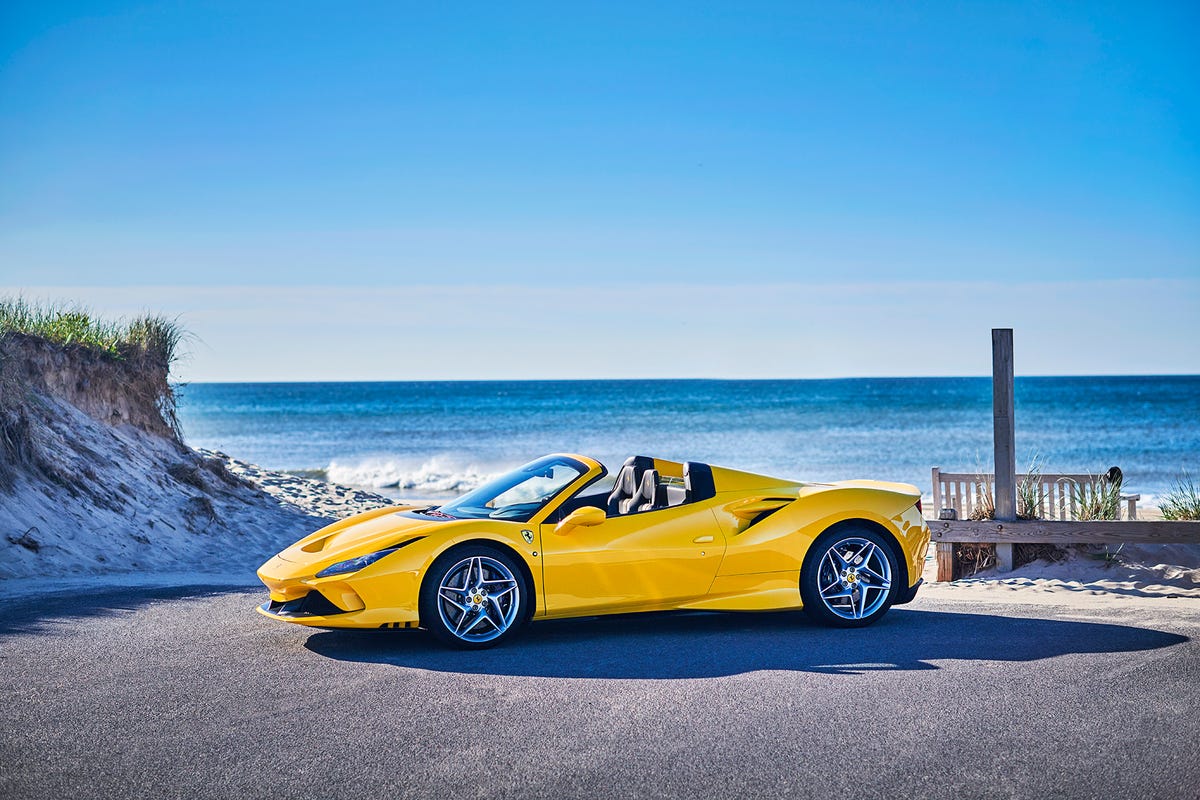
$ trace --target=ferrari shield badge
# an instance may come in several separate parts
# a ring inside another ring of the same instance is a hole
[[[525,529],[521,531],[523,537],[528,544],[532,544],[534,537],[532,530]]]

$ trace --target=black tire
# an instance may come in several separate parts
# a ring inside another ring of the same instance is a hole
[[[816,539],[806,555],[800,574],[800,589],[804,610],[814,619],[828,626],[846,628],[866,627],[880,619],[891,607],[895,594],[893,585],[900,573],[893,550],[883,535],[866,527],[849,526],[825,532]]]
[[[523,570],[512,555],[496,547],[467,544],[448,551],[434,561],[424,578],[419,597],[420,624],[442,643],[461,649],[484,649],[501,644],[517,634],[531,616],[532,589]]]

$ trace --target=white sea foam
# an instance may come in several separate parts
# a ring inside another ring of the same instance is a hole
[[[420,496],[455,495],[474,489],[504,471],[502,466],[460,461],[447,457],[437,457],[422,461],[375,457],[355,460],[333,460],[326,469],[329,481],[345,485],[383,489],[395,489]]]

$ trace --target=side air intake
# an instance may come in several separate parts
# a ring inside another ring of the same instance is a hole
[[[739,500],[724,507],[723,509],[738,519],[737,529],[736,533],[742,533],[781,509],[794,502],[796,498],[778,497],[759,497]]]

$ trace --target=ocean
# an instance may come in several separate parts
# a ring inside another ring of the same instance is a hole
[[[267,467],[380,490],[389,495],[429,499],[459,494],[498,472],[549,452],[577,452],[595,456],[612,468],[632,453],[699,461],[806,481],[869,478],[909,482],[930,493],[930,467],[957,472],[992,471],[990,378],[871,378],[823,380],[654,380],[191,384],[179,387],[179,415],[187,442]],[[1044,472],[1097,473],[1117,464],[1124,471],[1126,491],[1162,495],[1183,472],[1200,478],[1200,376],[1018,377],[1015,384],[1017,457],[1020,470],[1036,459]]]

